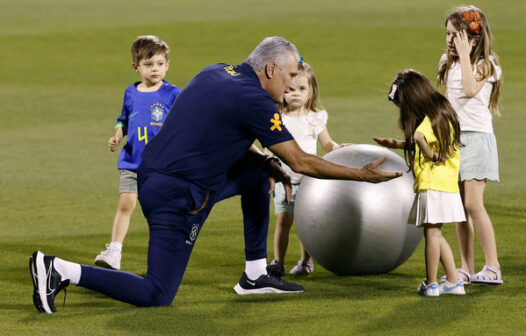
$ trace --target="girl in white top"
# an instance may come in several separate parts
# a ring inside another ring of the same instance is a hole
[[[457,234],[459,241],[462,268],[456,269],[466,284],[478,283],[503,284],[500,268],[493,226],[484,206],[483,199],[484,188],[487,180],[499,181],[497,148],[491,118],[500,116],[498,102],[502,80],[498,57],[493,48],[493,39],[486,16],[481,10],[473,6],[456,8],[446,19],[446,36],[447,52],[441,57],[438,73],[438,85],[445,86],[447,97],[458,115],[461,131],[461,141],[464,145],[460,153],[460,190],[466,214],[467,222],[457,223]],[[474,225],[476,229],[485,256],[485,265],[480,272],[474,274]]]
[[[282,121],[303,151],[310,154],[317,154],[317,141],[327,153],[348,144],[338,144],[333,141],[326,127],[328,116],[326,111],[318,107],[319,90],[315,74],[307,63],[301,62],[298,74],[294,79],[295,89],[285,94],[286,107],[281,108],[282,116]],[[280,277],[284,275],[285,254],[288,246],[289,234],[294,219],[293,214],[295,196],[303,175],[294,172],[287,165],[283,164],[283,168],[291,178],[293,194],[290,203],[286,202],[284,189],[281,183],[276,184],[274,201],[276,217],[276,227],[274,237],[274,259],[267,269],[268,273]],[[313,271],[313,260],[301,244],[301,259],[289,273],[296,275],[307,275]],[[268,150],[264,150],[267,154],[271,154]]]

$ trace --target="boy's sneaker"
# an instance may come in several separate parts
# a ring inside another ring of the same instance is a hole
[[[29,267],[34,287],[33,302],[38,311],[50,314],[56,312],[56,308],[54,302],[56,296],[63,288],[66,293],[66,288],[70,282],[69,280],[61,281],[61,275],[55,270],[54,263],[55,256],[49,255],[44,255],[41,251],[36,251],[29,259]]]
[[[300,285],[287,282],[281,279],[267,274],[261,275],[258,279],[254,280],[250,280],[244,272],[238,284],[234,287],[234,291],[239,295],[256,294],[262,294],[275,293],[279,294],[286,293],[299,293],[304,292],[304,288]]]
[[[456,283],[451,283],[447,280],[440,284],[438,290],[440,294],[465,295],[465,293],[466,295],[463,281],[461,280]]]
[[[109,268],[117,270],[120,270],[121,266],[121,251],[110,248],[110,244],[106,244],[106,250],[97,255],[95,259],[95,264],[100,267]]]
[[[440,293],[439,292],[439,285],[435,282],[432,283],[428,285],[425,284],[425,279],[418,287],[417,291],[421,296],[434,297],[438,297]]]
[[[294,266],[289,273],[293,275],[300,276],[305,276],[313,272],[314,268],[314,264],[313,263],[305,262],[301,260],[299,260],[296,266]]]
[[[280,262],[278,260],[274,259],[266,268],[268,274],[275,277],[280,278],[285,275],[285,270],[284,265]]]

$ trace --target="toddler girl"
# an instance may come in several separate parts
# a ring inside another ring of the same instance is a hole
[[[311,67],[306,63],[302,62],[299,66],[299,71],[294,80],[295,88],[285,94],[285,106],[281,108],[283,122],[302,150],[310,154],[317,154],[317,141],[327,153],[348,144],[338,144],[333,141],[326,127],[328,116],[326,110],[320,109],[318,99],[319,91],[316,77]],[[297,191],[303,175],[294,172],[283,163],[283,168],[291,178],[292,186],[292,195],[291,202],[287,204],[284,188],[281,183],[276,184],[274,201],[276,217],[276,227],[274,237],[274,260],[267,267],[267,273],[280,277],[284,275],[285,256],[288,245],[290,229],[293,223],[294,202]],[[297,275],[306,275],[312,272],[314,268],[313,260],[301,244],[301,260],[291,269],[290,274]],[[271,154],[267,149],[266,154]]]

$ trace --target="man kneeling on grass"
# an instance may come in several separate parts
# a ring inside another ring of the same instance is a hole
[[[159,306],[171,304],[179,287],[195,242],[203,224],[215,203],[235,195],[241,195],[244,229],[246,263],[244,272],[234,290],[238,294],[291,293],[303,292],[303,287],[268,275],[266,271],[266,251],[269,215],[269,194],[273,189],[275,182],[283,182],[289,199],[291,192],[290,178],[282,171],[278,160],[262,155],[252,143],[257,139],[296,172],[319,178],[350,179],[379,182],[401,176],[402,172],[390,173],[378,169],[384,158],[358,169],[337,165],[302,151],[282,123],[275,102],[282,102],[286,91],[293,87],[292,79],[298,72],[299,53],[293,44],[280,37],[270,37],[263,40],[242,65],[218,64],[206,67],[192,79],[176,100],[159,134],[148,144],[143,153],[143,160],[138,172],[139,201],[149,226],[148,269],[145,278],[130,273],[77,264],[37,251],[30,257],[29,264],[34,286],[33,302],[40,312],[55,313],[54,299],[57,293],[71,283],[100,292],[115,299],[139,306]]]

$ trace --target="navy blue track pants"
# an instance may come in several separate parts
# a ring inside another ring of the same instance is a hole
[[[223,189],[218,192],[207,191],[188,181],[181,178],[140,169],[138,175],[139,201],[149,226],[150,235],[148,251],[148,270],[144,278],[128,272],[112,270],[83,265],[79,286],[92,289],[118,300],[141,306],[159,306],[171,304],[179,287],[199,231],[215,203],[236,195],[241,195],[241,203],[243,215],[246,260],[254,260],[266,258],[266,253],[269,213],[268,175],[257,168],[239,161],[230,171]]]

